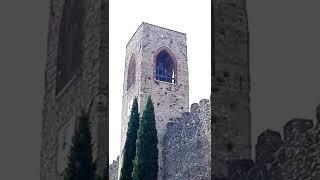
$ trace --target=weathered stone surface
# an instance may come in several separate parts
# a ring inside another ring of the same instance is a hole
[[[282,146],[283,142],[281,138],[281,136],[279,132],[273,131],[268,129],[259,135],[258,140],[258,141],[255,147],[256,149],[256,156],[255,156],[257,164],[267,164],[273,162],[275,158],[275,154],[279,149]]]
[[[241,173],[233,171],[229,173],[232,177],[238,177],[238,180],[242,178],[252,180],[318,180],[320,177],[320,145],[319,141],[320,137],[320,131],[318,127],[313,125],[313,121],[309,119],[296,118],[289,121],[284,127],[284,139],[282,140],[280,133],[269,130],[264,131],[259,137],[256,147],[256,163],[249,169],[242,169]]]
[[[162,178],[168,180],[177,180],[192,179],[207,180],[211,179],[211,104],[209,100],[204,99],[197,103],[192,104],[190,112],[184,112],[178,118],[174,118],[167,123],[164,138],[163,151],[164,168],[163,170],[164,174]],[[109,167],[110,179],[114,179],[117,175],[116,168],[119,168],[114,164],[118,163],[118,160],[112,163]]]
[[[167,124],[167,128],[165,136],[163,153],[164,161],[164,179],[169,180],[197,179],[202,180],[207,180],[211,179],[211,133],[210,129],[211,125],[211,115],[210,100],[203,100],[198,104],[192,104],[190,113],[183,113],[181,118],[177,118]]]
[[[109,180],[118,180],[118,168],[119,162],[119,158],[118,156],[116,161],[113,161],[113,163],[109,165]]]
[[[80,114],[81,109],[88,110],[91,102],[92,104],[90,117],[93,142],[93,154],[98,166],[98,173],[102,174],[103,166],[107,160],[106,129],[107,117],[107,97],[105,89],[107,81],[106,82],[107,66],[105,66],[107,61],[106,32],[106,15],[106,0],[96,1],[91,0],[87,1],[76,1],[76,3],[83,3],[84,25],[80,27],[83,32],[83,41],[81,45],[82,52],[81,63],[80,67],[65,87],[58,93],[56,91],[58,49],[59,49],[60,28],[63,17],[63,9],[65,4],[65,0],[50,0],[50,11],[47,50],[47,56],[45,72],[45,85],[44,102],[42,114],[42,130],[40,180],[56,180],[63,179],[63,173],[66,166],[66,155],[70,146],[70,137],[75,129],[65,125],[73,120]]]
[[[215,137],[213,156],[213,172],[217,178],[228,177],[228,164],[227,162],[240,159],[251,159],[251,128],[250,99],[249,95],[250,89],[249,66],[249,36],[248,23],[245,0],[213,0],[213,6],[214,22],[213,29],[214,33],[213,42],[213,60],[214,66],[212,70],[214,75],[213,80],[212,98],[213,100],[214,122],[216,126],[214,131]]]

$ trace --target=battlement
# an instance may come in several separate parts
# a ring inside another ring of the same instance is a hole
[[[308,119],[296,118],[295,118],[286,123],[286,124],[284,127],[284,140],[286,140],[286,141],[292,138],[297,139],[301,138],[301,136],[305,135],[305,133],[309,130],[313,128],[313,120]]]
[[[237,176],[240,180],[244,177],[251,179],[288,179],[292,180],[301,179],[320,179],[320,157],[319,159],[320,151],[320,132],[319,128],[314,128],[313,121],[312,119],[294,118],[287,122],[283,129],[284,131],[284,140],[282,140],[279,132],[273,131],[268,129],[260,134],[256,146],[256,160],[254,165],[249,169],[244,168],[236,172],[231,171],[231,176]],[[318,120],[318,105],[316,109],[316,116]]]
[[[182,36],[186,38],[186,33],[181,32],[174,30],[166,28],[159,26],[144,22],[142,22],[139,26],[135,32],[131,37],[126,46],[127,48],[129,44],[133,41],[134,37],[138,36],[136,35],[142,32],[146,29],[148,29],[153,28],[153,29],[169,31],[170,32],[179,35],[177,36]]]
[[[281,136],[281,134],[279,132],[268,129],[264,131],[258,136],[258,143],[256,144],[263,144],[271,142],[280,141],[282,141]]]
[[[194,103],[191,105],[190,112],[183,112],[179,116],[168,121],[166,125],[163,146],[163,163],[164,179],[211,179],[211,113],[211,102],[207,99],[203,99],[198,103]],[[116,180],[118,176],[118,171],[119,157],[117,161],[113,161],[109,168],[109,176],[112,180]]]
[[[204,99],[198,103],[194,103],[191,105],[190,112],[182,113],[182,116],[174,119],[166,125],[166,132],[164,142],[164,149],[163,153],[164,159],[164,167],[165,171],[164,178],[167,179],[210,179],[211,175],[211,134],[210,127],[211,113],[210,100]]]
[[[112,164],[109,165],[109,180],[117,180],[118,178],[118,171],[119,159],[119,155],[116,160],[113,160]]]
[[[193,103],[190,108],[190,112],[192,113],[200,109],[206,109],[210,108],[211,110],[211,104],[209,99],[201,99],[203,100],[199,101],[199,103]]]
[[[185,112],[181,113],[181,116],[175,118],[168,122],[166,126],[166,132],[170,131],[174,126],[179,124],[182,123],[195,123],[197,120],[198,122],[196,123],[202,122],[203,124],[207,124],[204,126],[209,127],[210,125],[206,123],[211,122],[211,103],[209,99],[203,99],[198,103],[193,103],[190,108],[190,112]],[[196,117],[198,118],[193,118]]]
[[[255,147],[256,149],[256,162],[259,164],[266,164],[271,162],[274,161],[276,151],[282,146],[283,142],[281,136],[281,135],[279,132],[270,130],[271,129],[267,129],[267,130],[261,133],[258,138],[258,141]]]

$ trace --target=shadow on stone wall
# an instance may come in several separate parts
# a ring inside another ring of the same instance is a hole
[[[229,172],[229,178],[225,178],[223,179],[238,180],[320,180],[320,145],[319,141],[320,137],[320,131],[318,127],[319,121],[319,107],[318,105],[316,114],[317,119],[317,123],[314,127],[313,120],[309,119],[295,118],[286,123],[283,130],[284,137],[282,138],[279,132],[273,131],[268,129],[260,134],[256,146],[255,144],[256,152],[256,157],[255,161],[248,159],[240,159],[230,163]],[[219,178],[212,178],[218,180],[218,179]]]

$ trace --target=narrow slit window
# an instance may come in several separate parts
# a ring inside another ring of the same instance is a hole
[[[128,69],[127,82],[127,90],[129,90],[135,82],[136,76],[136,64],[134,56],[132,56],[130,60]]]

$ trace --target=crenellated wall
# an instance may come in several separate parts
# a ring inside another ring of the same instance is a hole
[[[168,180],[175,179],[197,179],[202,180],[207,179],[211,179],[211,120],[211,109],[209,100],[204,99],[197,103],[192,104],[190,112],[183,113],[181,117],[175,119],[167,124],[166,134],[165,134],[163,155],[164,159],[164,179]]]
[[[203,99],[198,103],[191,104],[190,112],[183,113],[178,117],[171,120],[166,125],[164,138],[163,153],[164,174],[163,179],[168,180],[181,180],[188,179],[211,180],[211,104],[209,100]],[[117,177],[119,158],[109,166],[109,180],[113,180],[117,179]]]
[[[109,180],[117,180],[118,178],[118,171],[119,161],[119,157],[118,155],[117,160],[114,160],[112,164],[109,165]]]
[[[284,138],[282,138],[279,132],[268,130],[264,131],[259,137],[256,146],[256,159],[254,164],[251,163],[249,169],[247,164],[242,166],[236,170],[231,170],[229,176],[231,180],[245,179],[260,180],[320,180],[320,131],[317,125],[313,125],[313,119],[294,118],[286,123],[283,129]],[[319,122],[318,110],[319,105],[316,112],[317,122]],[[254,161],[248,159],[246,160],[237,160],[237,162],[243,161],[252,162]]]

